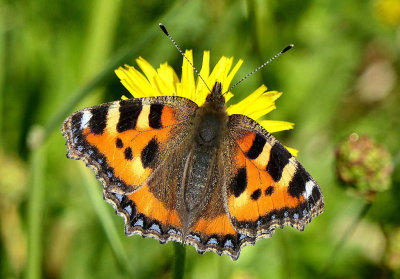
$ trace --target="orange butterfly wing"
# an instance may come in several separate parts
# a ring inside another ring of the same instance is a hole
[[[293,156],[271,135],[255,121],[243,115],[231,115],[228,125],[231,138],[231,147],[232,151],[230,160],[233,162],[227,172],[231,175],[227,182],[227,209],[233,225],[239,232],[251,236],[263,235],[269,238],[273,233],[275,228],[290,225],[300,230],[314,217],[323,212],[324,208],[323,198],[319,187],[315,181]]]
[[[104,187],[104,198],[117,209],[118,214],[124,218],[126,223],[125,230],[128,235],[135,234],[154,236],[163,241],[170,239],[181,240],[179,229],[181,225],[179,217],[175,207],[176,201],[176,185],[155,185],[152,181],[167,160],[182,140],[188,123],[192,119],[197,107],[195,103],[187,99],[178,97],[153,97],[118,101],[84,109],[73,114],[64,122],[62,129],[64,135],[67,140],[68,157],[82,160],[93,169]]]

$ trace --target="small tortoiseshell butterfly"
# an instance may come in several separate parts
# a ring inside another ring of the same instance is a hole
[[[104,187],[104,197],[125,220],[125,231],[127,235],[137,234],[158,239],[162,243],[172,240],[194,246],[198,252],[212,251],[218,254],[227,254],[236,260],[243,246],[255,243],[258,239],[272,236],[276,228],[290,225],[300,230],[316,216],[323,212],[324,204],[320,189],[315,181],[290,152],[256,121],[244,115],[227,113],[221,83],[216,82],[203,105],[199,106],[189,99],[176,96],[167,96],[136,98],[107,103],[77,111],[64,121],[62,132],[67,141],[68,152],[67,157],[82,160],[94,171]]]

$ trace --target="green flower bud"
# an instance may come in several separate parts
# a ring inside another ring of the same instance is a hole
[[[384,147],[379,145],[368,137],[359,137],[357,134],[353,133],[349,138],[338,145],[336,149],[336,171],[339,179],[345,186],[354,188],[363,194],[374,193],[380,191],[387,190],[391,185],[391,174],[393,170],[393,165],[391,155]]]

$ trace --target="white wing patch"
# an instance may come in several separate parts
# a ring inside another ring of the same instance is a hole
[[[81,120],[81,124],[80,129],[83,130],[88,127],[89,122],[92,117],[92,113],[88,110],[84,110],[83,113]]]
[[[305,199],[307,199],[311,196],[313,188],[317,185],[311,180],[307,182],[306,181],[305,188],[305,192],[304,190],[303,197],[304,195]]]

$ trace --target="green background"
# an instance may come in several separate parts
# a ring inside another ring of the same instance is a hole
[[[84,163],[66,159],[65,141],[60,132],[62,121],[75,110],[117,99],[127,92],[113,72],[116,67],[125,64],[135,65],[135,58],[142,56],[156,67],[166,61],[180,74],[182,57],[159,29],[158,22],[164,23],[182,49],[193,49],[195,65],[200,68],[203,50],[211,50],[211,66],[222,56],[233,56],[245,61],[234,81],[247,74],[291,42],[296,47],[235,88],[236,101],[246,96],[263,83],[271,89],[285,92],[277,102],[277,109],[268,115],[267,119],[284,120],[296,123],[295,130],[274,134],[282,143],[300,150],[299,159],[320,185],[325,198],[325,213],[315,218],[302,233],[290,227],[278,229],[273,237],[244,248],[238,261],[211,253],[198,255],[193,247],[186,246],[185,278],[389,278],[400,276],[400,180],[398,163],[400,159],[400,100],[399,96],[400,2],[396,0],[373,0],[231,1],[155,1],[92,0],[88,1],[0,0],[0,278],[169,278],[173,275],[174,247],[171,242],[161,246],[158,241],[137,236],[125,237],[122,220],[102,198],[102,188],[92,171],[85,168]],[[376,199],[364,218],[357,217],[365,207],[366,199],[340,186],[336,179],[334,153],[335,145],[353,133],[368,136],[388,149],[393,157],[394,169],[391,189],[377,194]],[[344,235],[353,222],[358,222],[355,229]]]

